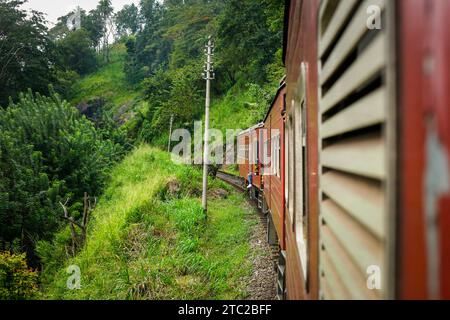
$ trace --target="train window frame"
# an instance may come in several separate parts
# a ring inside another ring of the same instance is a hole
[[[270,153],[269,144],[270,140],[269,140],[267,132],[268,132],[267,129],[264,129],[263,142],[264,140],[262,154],[263,154],[262,165],[262,175],[270,174],[270,171],[267,170],[268,166],[270,170],[270,156],[269,151]]]
[[[254,138],[253,142],[252,143],[252,160],[251,164],[253,165],[257,165],[258,161],[258,157],[257,155],[258,151],[257,138]]]
[[[308,106],[307,91],[307,64],[302,61],[297,91],[295,95],[295,103],[293,104],[294,124],[293,132],[295,147],[294,160],[294,187],[296,191],[294,197],[294,218],[292,222],[292,231],[294,232],[305,282],[305,288],[309,291],[309,279],[310,261],[309,257],[310,251],[309,231],[310,221],[308,188],[309,184],[308,145],[308,114],[307,110]]]
[[[251,161],[250,160],[249,145],[250,143],[249,138],[250,137],[246,136],[244,138],[244,149],[245,155],[244,155],[246,163],[247,162]]]
[[[249,135],[249,141],[248,145],[249,151],[249,163],[250,169],[253,173],[254,169],[254,166],[257,162],[257,158],[256,154],[257,152],[257,148],[256,144],[257,140],[255,137],[255,132],[251,132]]]
[[[281,169],[280,165],[281,165],[280,161],[281,157],[280,133],[277,133],[271,137],[271,146],[272,166],[272,175],[274,175],[278,178],[281,178]]]
[[[291,140],[290,131],[292,127],[292,118],[290,114],[288,114],[286,119],[285,128],[285,135],[284,133],[285,138],[284,142],[285,148],[285,153],[284,170],[285,182],[284,186],[285,190],[285,195],[284,200],[292,222],[293,217],[293,213],[290,209],[290,205],[289,200],[291,196],[290,191],[291,193],[293,189],[291,185],[292,182],[289,174],[290,172],[289,166],[290,164],[290,150],[294,149],[290,146]]]
[[[277,136],[276,135],[277,146],[276,144],[277,150],[276,149],[277,159],[277,164],[276,168],[277,172],[277,178],[279,178],[281,179],[281,142],[281,136],[279,132]]]
[[[285,197],[286,209],[289,215],[289,218],[292,224],[294,223],[295,215],[295,203],[294,199],[295,185],[295,159],[292,151],[295,151],[295,144],[293,130],[294,126],[294,122],[292,110],[287,114],[286,120],[285,135],[284,141],[285,155],[285,184],[284,182],[285,190]],[[292,101],[292,105],[295,106],[295,101]]]

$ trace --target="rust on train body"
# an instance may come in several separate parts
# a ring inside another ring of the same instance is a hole
[[[401,67],[399,75],[400,107],[400,151],[399,164],[402,170],[399,180],[399,238],[398,293],[400,299],[450,299],[450,204],[449,172],[450,130],[450,31],[448,27],[448,17],[450,13],[450,2],[445,0],[428,1],[424,0],[402,0],[397,3],[402,17],[399,27],[400,38],[398,42]]]

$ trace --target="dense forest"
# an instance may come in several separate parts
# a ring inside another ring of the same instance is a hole
[[[216,76],[213,87],[212,125],[219,129],[243,128],[262,118],[284,72],[281,61],[284,0],[141,0],[139,5],[126,5],[117,12],[109,0],[100,0],[96,8],[88,12],[80,8],[63,16],[51,28],[41,12],[28,13],[21,8],[25,0],[0,0],[0,253],[0,298],[23,299],[35,295],[39,281],[37,271],[47,267],[57,272],[55,265],[76,254],[83,247],[83,225],[93,203],[106,192],[106,186],[114,181],[114,166],[144,143],[163,149],[167,147],[169,122],[173,116],[175,126],[193,130],[193,122],[203,118],[204,94],[203,67],[205,42],[210,35],[214,38],[216,46],[215,64]],[[16,270],[17,279],[6,276],[10,270]],[[74,16],[80,18],[79,25],[71,23]]]

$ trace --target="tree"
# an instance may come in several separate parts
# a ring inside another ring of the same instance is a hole
[[[168,56],[167,43],[163,40],[163,35],[166,29],[164,27],[164,19],[165,9],[157,0],[141,0],[140,4],[141,8],[140,14],[141,22],[144,27],[137,37],[136,42],[136,52],[138,61],[149,68],[149,72],[150,74],[157,70],[158,68],[168,60]]]
[[[103,24],[101,15],[98,11],[94,9],[89,12],[89,14],[84,17],[84,19],[82,15],[82,27],[89,32],[94,47],[98,49],[98,51],[100,51],[101,41],[103,34]]]
[[[54,64],[55,66],[55,56],[54,45],[47,35],[46,23],[41,13],[34,11],[28,16],[26,11],[19,8],[26,1],[20,0],[0,0],[0,102],[0,106],[6,107],[9,97],[17,100],[19,92],[26,90],[30,88],[44,93],[48,92],[48,84],[55,81]]]
[[[127,81],[132,84],[136,84],[140,82],[145,77],[148,70],[138,59],[136,48],[136,39],[134,36],[130,36],[127,40],[125,44],[127,49],[128,58],[124,65],[124,71]]]
[[[103,48],[104,58],[106,62],[109,62],[109,37],[112,31],[113,23],[112,19],[112,15],[114,11],[111,0],[100,0],[97,6],[96,10],[98,13],[102,23],[102,28]]]
[[[116,13],[115,18],[117,33],[119,37],[126,35],[134,34],[138,31],[139,27],[139,11],[137,7],[133,4],[129,5],[125,5],[122,10]]]
[[[67,69],[76,71],[79,75],[84,75],[94,70],[96,66],[97,62],[94,49],[93,48],[93,44],[88,32],[82,28],[71,32],[63,39],[57,42],[57,46],[61,55],[62,65]]]
[[[217,73],[223,77],[228,79],[229,85],[233,85],[238,82],[242,84],[250,81],[261,84],[267,81],[267,73],[266,66],[274,61],[274,57],[277,50],[282,44],[282,33],[279,28],[283,10],[283,2],[278,0],[264,0],[263,5],[260,0],[249,0],[245,1],[237,0],[226,0],[225,7],[218,18],[217,37],[217,51],[221,53],[217,62]],[[271,11],[266,9],[271,7]]]
[[[139,23],[141,28],[135,36],[127,41],[127,50],[129,58],[124,70],[128,80],[133,84],[136,84],[143,80],[145,77],[155,73],[159,68],[167,66],[169,58],[170,46],[170,41],[164,37],[166,30],[164,23],[165,8],[156,0],[141,0],[140,4]]]
[[[36,240],[49,240],[61,224],[62,211],[59,202],[70,198],[73,206],[77,206],[86,192],[96,196],[101,190],[105,182],[109,167],[121,152],[122,148],[109,141],[104,140],[90,121],[80,115],[78,110],[53,94],[50,98],[30,93],[21,95],[17,103],[9,105],[5,110],[0,109],[0,244],[18,242],[20,250],[27,251],[29,257],[35,264],[34,247]],[[78,217],[72,210],[72,217]]]

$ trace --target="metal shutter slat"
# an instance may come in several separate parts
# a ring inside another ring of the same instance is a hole
[[[351,299],[363,300],[370,299],[379,299],[378,294],[374,291],[368,289],[365,277],[365,275],[360,272],[346,252],[339,243],[331,229],[326,226],[322,228],[322,235],[323,243],[326,249],[326,253],[329,257],[343,283],[344,283],[348,291],[351,295]]]
[[[324,84],[330,77],[337,68],[349,54],[353,50],[357,47],[359,41],[367,30],[367,20],[368,16],[366,10],[371,5],[376,5],[383,11],[385,4],[385,0],[366,0],[359,8],[354,18],[340,39],[329,58],[327,60],[322,69],[320,83]]]
[[[320,57],[322,57],[324,53],[329,47],[332,41],[335,37],[337,30],[339,30],[347,18],[350,12],[355,5],[358,0],[347,0],[345,1],[341,1],[336,11],[325,32],[319,45],[319,49]],[[326,8],[327,3],[323,4],[323,8]]]
[[[325,299],[333,299],[336,297],[343,299],[350,299],[351,295],[348,291],[334,267],[333,263],[331,262],[329,257],[327,253],[322,252],[321,257],[323,264],[322,266],[324,274],[328,275],[327,276],[327,280],[323,290],[325,295]]]
[[[322,138],[326,139],[327,138],[374,125],[379,124],[384,122],[386,117],[386,110],[384,103],[386,100],[386,91],[382,88],[381,88],[353,104],[335,116],[323,123],[322,130]]]
[[[384,196],[382,190],[373,183],[365,179],[356,177],[351,177],[347,175],[335,172],[329,172],[323,175],[322,174],[321,185],[323,192],[351,215],[356,220],[366,228],[370,232],[380,239],[384,239],[385,235],[383,220],[383,213],[381,209],[384,201]]]
[[[337,104],[343,99],[355,91],[384,67],[386,63],[386,57],[385,53],[386,47],[386,34],[380,33],[369,47],[365,49],[361,56],[358,59],[341,77],[326,94],[323,99],[320,110],[323,113],[327,111]]]
[[[345,140],[327,147],[322,152],[322,165],[328,168],[331,168],[350,173],[376,179],[382,179],[386,176],[385,149],[384,139],[380,136],[376,134],[371,134],[369,135],[359,136]]]
[[[382,244],[372,235],[365,230],[363,226],[359,224],[349,215],[332,201],[328,199],[322,203],[322,211],[323,217],[326,221],[328,226],[334,230],[337,238],[359,268],[361,273],[366,273],[368,267],[374,265],[380,266],[383,265],[383,251]]]

